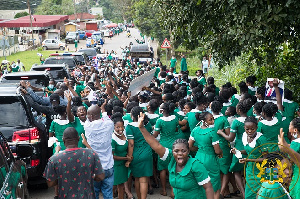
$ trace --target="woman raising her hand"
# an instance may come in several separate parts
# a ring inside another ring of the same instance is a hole
[[[147,131],[143,124],[144,118],[144,114],[140,113],[138,120],[138,126],[140,130],[146,141],[155,152],[159,155],[160,159],[168,163],[169,179],[170,183],[174,190],[174,194],[176,199],[187,198],[193,199],[204,198],[210,199],[214,199],[214,191],[207,172],[205,168],[199,161],[194,158],[189,157],[189,146],[187,140],[182,139],[178,139],[173,143],[172,150],[164,147]]]

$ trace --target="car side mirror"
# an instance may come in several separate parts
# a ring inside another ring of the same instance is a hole
[[[17,144],[16,147],[16,153],[18,156],[18,158],[24,158],[31,157],[33,154],[33,149],[32,145],[28,144]]]

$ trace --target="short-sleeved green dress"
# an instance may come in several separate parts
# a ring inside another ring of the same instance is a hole
[[[299,108],[299,104],[293,101],[292,101],[285,99],[283,101],[284,112],[284,116],[290,121],[292,121],[294,117],[296,110],[297,112]]]
[[[151,125],[151,126],[155,126],[156,122],[160,116],[159,114],[153,113],[155,114],[150,114],[147,112],[145,113],[149,119],[149,121]]]
[[[291,199],[291,198],[288,192],[281,184],[282,183],[275,182],[274,184],[270,184],[267,182],[263,182],[261,185],[261,187],[257,195],[257,199],[272,199],[270,198],[279,199]]]
[[[258,123],[258,127],[257,131],[262,133],[270,144],[268,147],[268,152],[278,151],[279,149],[277,144],[278,142],[278,136],[280,132],[281,124],[283,122],[276,117],[274,117],[271,121],[263,120]]]
[[[247,159],[255,159],[262,158],[263,154],[263,153],[267,151],[266,147],[268,147],[264,144],[267,144],[267,140],[263,135],[263,134],[259,132],[258,131],[256,136],[250,144],[247,139],[247,134],[245,131],[242,138],[242,140],[244,147],[244,148],[248,155]],[[246,165],[246,172],[245,176],[246,180],[245,191],[245,198],[255,198],[257,193],[261,186],[260,180],[261,179],[256,176],[259,174],[259,170],[256,166],[256,162],[247,162]]]
[[[210,176],[212,185],[215,192],[221,188],[220,169],[219,161],[214,149],[213,145],[218,144],[219,140],[214,128],[209,128],[203,129],[200,127],[196,127],[191,133],[190,139],[191,139],[195,141],[194,145],[198,147],[198,150],[195,158],[199,160],[204,166],[208,172],[209,176]]]
[[[257,88],[258,87],[254,87],[248,86],[248,93],[253,96],[256,94]]]
[[[124,126],[126,127],[128,123],[133,122],[131,117],[130,113],[126,113],[122,118],[124,122]]]
[[[153,175],[153,165],[152,150],[148,143],[145,140],[143,136],[138,127],[138,123],[136,122],[130,122],[126,127],[127,140],[133,139],[134,141],[133,156],[133,160],[130,164],[130,168],[133,176],[136,177],[143,177],[147,176],[148,177]],[[148,123],[145,127],[149,133],[150,132],[152,128],[150,122],[148,122]]]
[[[155,130],[156,131],[160,132],[160,141],[159,141],[161,145],[169,149],[172,149],[173,144],[175,140],[179,138],[179,134],[177,130],[178,125],[178,119],[175,115],[171,115],[167,117],[161,117],[156,121]],[[162,170],[167,169],[168,166],[165,162],[158,159],[158,170]]]
[[[202,186],[210,181],[210,177],[205,167],[196,159],[190,157],[187,162],[184,168],[180,172],[176,172],[176,162],[174,158],[171,150],[166,148],[165,153],[161,160],[165,161],[168,164],[169,178],[170,185],[173,187],[174,194],[176,199],[181,199],[185,198],[192,199],[205,199],[206,197],[205,191]]]
[[[206,80],[204,76],[199,77],[197,79],[198,83],[199,83],[204,86],[205,85],[207,84]]]
[[[199,122],[196,118],[195,115],[196,113],[200,113],[203,112],[197,109],[193,109],[189,112],[188,112],[184,118],[184,120],[187,120],[188,122],[188,124],[191,132],[195,127],[196,127]]]
[[[114,160],[114,185],[118,185],[123,183],[127,181],[128,179],[128,167],[125,166],[126,160]],[[126,140],[122,140],[114,134],[112,136],[112,141],[111,143],[112,147],[112,151],[113,151],[115,156],[123,157],[127,157],[126,156],[128,152],[128,141]]]
[[[78,117],[75,117],[74,122],[71,123],[78,133],[79,137],[78,147],[82,148],[86,148],[84,144],[82,143],[82,139],[81,134],[83,133],[85,135],[84,125],[84,121],[83,123]]]
[[[293,171],[293,175],[292,180],[290,184],[289,191],[290,189],[290,195],[291,195],[293,199],[300,199],[300,186],[299,171],[299,167],[296,165],[294,165]],[[300,138],[298,138],[292,141],[290,146],[295,152],[300,153]]]
[[[66,120],[54,119],[51,124],[49,129],[49,133],[53,133],[56,138],[57,138],[59,143],[60,143],[61,151],[66,149],[62,138],[63,137],[63,133],[65,129],[69,127],[73,127],[72,123],[69,122],[69,120]],[[54,144],[53,153],[55,153],[55,147],[57,146],[56,143]]]
[[[225,102],[227,103],[223,103],[223,108],[222,106],[221,112],[224,116],[227,109],[229,106],[233,106],[231,102]]]
[[[223,174],[227,174],[229,171],[230,166],[232,159],[232,153],[230,153],[231,147],[230,148],[230,143],[222,136],[217,134],[217,136],[219,140],[219,144],[221,149],[223,153],[223,157],[222,158],[218,158],[220,166],[220,170]],[[215,118],[214,124],[215,132],[217,132],[219,130],[230,128],[229,122],[228,121],[226,117],[221,114],[222,115],[214,115],[214,120]]]
[[[188,140],[189,140],[190,132],[189,128],[183,131],[179,128],[178,131],[180,131],[182,134],[182,138]],[[184,112],[182,111],[177,111],[179,112],[175,112],[175,114],[179,121],[182,121],[185,117],[186,116]]]
[[[239,101],[241,97],[239,94],[234,94],[231,98],[230,103],[231,101],[232,106],[236,107],[239,102]]]
[[[244,150],[244,147],[242,141],[242,136],[245,130],[244,129],[244,124],[246,117],[237,117],[232,123],[230,131],[231,133],[235,133],[236,135],[234,146],[238,151]],[[232,156],[232,160],[229,171],[232,172],[236,172],[243,171],[244,167],[244,164],[239,163],[239,159],[234,155]],[[246,158],[245,154],[244,156],[243,154],[243,158]]]

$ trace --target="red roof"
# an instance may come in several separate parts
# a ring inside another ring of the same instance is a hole
[[[94,19],[98,16],[87,13],[77,13],[76,16],[77,20],[79,18],[80,20],[89,19]],[[69,20],[75,20],[75,14],[71,15],[69,15]]]
[[[68,15],[33,15],[33,16],[35,20],[32,20],[32,27],[45,27],[54,25],[59,23],[60,22],[68,19]],[[6,21],[0,22],[0,27],[6,27],[10,28],[15,27],[31,27],[30,20],[29,16],[25,16],[17,19]]]

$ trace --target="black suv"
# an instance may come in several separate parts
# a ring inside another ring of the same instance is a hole
[[[55,57],[52,57],[46,58],[45,62],[43,63],[48,65],[51,64],[64,64],[68,65],[69,70],[70,69],[74,69],[76,66],[76,62],[77,64],[75,57],[73,56],[59,56]]]
[[[28,178],[26,170],[26,166],[24,162],[20,160],[16,160],[14,157],[6,140],[2,133],[0,133],[0,198],[29,198],[27,187],[27,178]]]
[[[3,113],[3,117],[1,117],[0,126],[0,130],[6,139],[16,159],[20,159],[24,161],[26,165],[28,177],[34,181],[29,181],[31,182],[40,184],[45,182],[45,179],[41,178],[48,159],[51,155],[48,150],[47,139],[48,141],[48,132],[44,125],[40,122],[41,118],[39,114],[35,113],[30,107],[28,103],[24,97],[19,93],[19,89],[15,86],[14,88],[10,86],[11,87],[0,87],[0,112]]]
[[[40,65],[34,64],[30,70],[31,71],[48,71],[52,76],[56,82],[63,82],[65,77],[69,79],[70,78],[69,69],[68,71],[68,66],[64,64],[48,64]]]
[[[30,82],[31,85],[35,87],[40,88],[47,87],[49,83],[50,80],[53,80],[53,78],[50,72],[46,71],[28,71],[26,72],[15,72],[6,74],[1,77],[0,82],[0,87],[2,87],[1,84],[4,83],[13,83],[17,85],[19,85],[20,81],[22,80]],[[40,96],[43,96],[44,93],[42,92],[38,92],[36,93]]]

